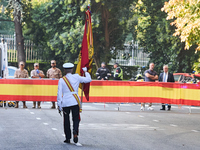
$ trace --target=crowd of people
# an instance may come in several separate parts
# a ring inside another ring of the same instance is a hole
[[[116,63],[113,65],[114,71],[113,75],[111,74],[109,69],[105,67],[107,66],[106,65],[105,62],[102,62],[101,65],[101,67],[97,69],[96,75],[98,80],[109,80],[109,77],[113,76],[113,80],[123,80],[123,71],[119,65],[120,64]]]
[[[52,79],[58,79],[62,78],[62,73],[60,69],[56,67],[56,62],[55,60],[51,60],[51,68],[47,70],[46,77]],[[24,70],[25,64],[22,60],[19,64],[19,69],[16,70],[14,76],[14,78],[29,78],[28,72],[25,68]],[[30,74],[31,74],[31,78],[44,78],[45,76],[44,72],[41,70],[39,70],[39,63],[34,63],[34,70],[32,70]],[[40,110],[41,106],[40,107],[41,102],[39,100],[37,103],[37,108],[39,108]],[[56,102],[52,102],[52,107],[50,108],[54,109],[56,108],[55,103]],[[19,106],[19,101],[16,101],[15,109],[16,108],[20,107]],[[23,101],[23,108],[27,108],[26,103],[27,102]],[[33,104],[32,108],[36,108],[36,102],[33,102]]]
[[[46,77],[52,79],[58,79],[62,78],[62,73],[60,69],[56,67],[56,62],[55,60],[51,60],[51,68],[47,70]],[[98,80],[108,80],[110,76],[112,76],[109,70],[109,69],[106,68],[106,64],[103,62],[102,61],[101,67],[97,70],[96,75]],[[28,72],[25,68],[25,64],[22,60],[19,64],[19,68],[15,71],[14,78],[29,78]],[[45,76],[44,72],[43,71],[39,69],[39,63],[34,63],[34,70],[32,70],[30,74],[31,78],[44,78]],[[117,62],[116,64],[115,62],[114,67],[114,72],[113,76],[114,80],[123,80],[123,71]],[[37,104],[37,108],[41,109],[41,101],[38,101]],[[56,107],[55,102],[52,102],[52,107],[50,108],[55,109]],[[15,109],[19,107],[19,101],[16,101]],[[23,101],[23,108],[27,108],[26,103],[27,102]],[[33,102],[33,104],[32,108],[36,108],[36,102]]]
[[[154,82],[157,80],[160,82],[175,82],[174,79],[173,74],[168,72],[168,66],[166,65],[163,66],[163,73],[162,73],[158,76],[157,72],[155,71],[154,70],[154,63],[150,63],[149,68],[149,69],[144,72],[145,80],[147,82]],[[102,62],[100,68],[98,68],[96,74],[97,80],[110,80],[108,79],[112,76],[114,81],[115,80],[119,80],[117,81],[123,80],[123,71],[121,67],[120,67],[118,63],[115,63],[113,66],[114,69],[112,75],[111,73],[109,69],[106,66],[105,62]],[[52,79],[58,79],[62,78],[62,73],[60,69],[56,67],[56,62],[55,60],[51,60],[51,68],[47,70],[46,77]],[[24,70],[25,64],[22,60],[19,64],[19,69],[16,70],[14,76],[16,78],[29,78],[28,72],[25,68]],[[45,76],[44,72],[41,70],[39,70],[39,63],[34,63],[34,70],[31,71],[31,78],[44,78]],[[152,103],[149,103],[147,109],[150,110],[154,110],[152,106]],[[145,110],[145,103],[141,103],[141,110]],[[37,103],[37,108],[41,108],[40,104],[42,103],[39,100]],[[52,104],[51,108],[54,109],[56,108],[55,102],[52,102]],[[19,107],[19,101],[16,101],[15,109]],[[23,108],[27,108],[26,103],[27,102],[23,101]],[[33,104],[32,108],[36,108],[36,102],[33,102]],[[165,104],[162,104],[162,106],[161,110],[165,110]],[[168,110],[171,110],[171,106],[172,105],[168,104]]]
[[[158,76],[157,72],[155,71],[154,70],[154,63],[150,63],[149,65],[149,69],[144,72],[145,80],[145,82],[155,82],[157,79],[160,82],[175,82],[174,78],[173,73],[169,73],[168,70],[168,65],[164,65],[163,68],[163,73],[162,73]],[[109,76],[110,77],[112,76],[109,70],[110,69],[107,69],[105,64],[106,63],[102,62],[101,67],[97,70],[96,75],[98,80],[109,80]],[[114,67],[114,71],[113,78],[115,80],[123,80],[123,71],[120,67],[118,63],[115,63],[113,67]],[[149,103],[148,108],[146,109],[150,110],[154,110],[152,106],[152,103]],[[141,110],[144,111],[145,109],[145,103],[141,103]],[[162,108],[159,110],[165,110],[165,104],[162,104]],[[168,105],[168,111],[172,110],[171,109],[171,105],[169,103]]]

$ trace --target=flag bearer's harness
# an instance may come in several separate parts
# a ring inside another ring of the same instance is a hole
[[[82,110],[81,103],[77,94],[70,83],[66,76],[64,76],[63,79],[68,87],[70,91],[76,100],[79,106],[79,111],[82,112]],[[73,95],[73,93],[74,93],[74,94]]]

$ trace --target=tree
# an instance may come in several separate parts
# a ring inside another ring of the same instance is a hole
[[[0,7],[0,34],[14,34],[14,23],[11,19],[11,15],[6,13],[6,9],[7,3],[5,0],[0,0],[0,2],[2,5]]]
[[[163,6],[165,0],[161,0],[156,1],[152,0],[139,0],[137,4],[137,8],[139,16],[138,20],[137,33],[137,37],[139,41],[141,46],[144,47],[144,51],[148,53],[149,53],[150,61],[155,63],[155,70],[159,72],[161,71],[164,64],[169,64],[169,67],[172,72],[192,72],[194,62],[197,62],[199,57],[199,53],[194,53],[195,49],[195,47],[191,47],[190,50],[192,51],[185,51],[184,48],[184,43],[181,43],[180,39],[177,37],[173,36],[173,33],[176,27],[170,26],[170,22],[165,19],[166,18],[166,14],[160,10]]]
[[[133,1],[131,0],[125,0],[127,1],[121,0],[116,1],[100,0],[91,0],[92,13],[93,25],[94,47],[94,59],[97,67],[99,67],[101,61],[106,61],[104,62],[108,63],[112,57],[115,57],[116,50],[119,49],[123,48],[123,45],[125,41],[125,39],[127,35],[127,29],[126,25],[130,15],[130,13],[129,9]]]
[[[55,0],[53,1],[47,1],[43,3],[35,3],[32,8],[30,12],[30,17],[29,21],[24,28],[24,32],[26,36],[32,39],[36,45],[37,48],[42,56],[44,61],[48,61],[52,59],[57,60],[58,67],[62,64],[67,61],[75,62],[78,57],[78,54],[80,50],[81,46],[82,37],[83,33],[84,13],[79,10],[82,5],[82,1],[73,1]]]
[[[22,31],[22,20],[23,6],[23,2],[20,1],[22,0],[9,0],[8,3],[8,8],[10,9],[9,12],[13,14],[13,18],[15,26],[16,42],[17,55],[18,63],[21,61],[27,62],[26,61],[24,49],[24,39]],[[25,0],[24,1],[25,3]]]
[[[175,33],[172,35],[176,36],[180,36],[181,40],[181,42],[185,42],[185,49],[189,49],[190,47],[194,45],[194,46],[198,45],[197,50],[200,50],[200,35],[199,37],[200,31],[200,5],[199,1],[190,0],[181,1],[173,0],[169,0],[169,2],[165,2],[165,4],[163,8],[162,7],[162,11],[165,11],[167,14],[167,20],[173,19],[173,22],[172,20],[171,25],[175,25],[176,27]]]
[[[86,0],[73,0],[69,1],[59,0],[55,0],[51,2],[42,3],[35,5],[31,11],[31,22],[26,24],[26,26],[24,29],[25,35],[31,37],[34,41],[34,43],[42,48],[41,52],[45,59],[43,60],[54,59],[59,60],[60,64],[66,61],[71,61],[73,62],[77,60],[79,52],[81,48],[82,39],[84,28],[85,14],[86,8],[87,10]],[[127,32],[126,24],[129,16],[129,8],[132,0],[123,1],[125,0],[115,1],[91,0],[92,21],[93,25],[94,49],[95,54],[94,58],[97,69],[100,65],[100,61],[104,61],[108,63],[115,52],[114,47],[115,49],[123,47],[123,46]]]

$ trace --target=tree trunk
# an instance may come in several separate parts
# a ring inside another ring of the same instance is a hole
[[[183,43],[181,43],[181,47],[180,54],[179,52],[177,59],[178,57],[178,73],[182,73],[183,71],[183,69],[186,64],[182,64],[184,63],[182,62],[184,58],[184,54],[185,50],[184,51],[185,44]]]
[[[97,41],[96,34],[93,34],[93,38],[94,48],[94,53],[93,57],[95,64],[97,70],[100,66],[100,58],[99,49],[99,45]]]
[[[14,14],[14,19],[15,17],[14,22],[15,26],[16,40],[16,45],[17,53],[18,65],[20,61],[22,61],[26,62],[24,48],[24,38],[22,32],[22,26],[20,21],[21,17],[21,13],[17,13],[19,14]]]
[[[93,58],[95,63],[96,69],[98,69],[100,65],[98,64],[100,64],[98,59],[95,54],[94,56],[93,54]]]
[[[110,59],[109,60],[110,50],[110,41],[109,32],[108,25],[109,15],[109,11],[104,7],[106,6],[101,6],[103,7],[102,11],[103,9],[102,16],[102,20],[104,24],[104,28],[105,42],[105,52],[104,50],[105,56],[105,63],[107,64]]]

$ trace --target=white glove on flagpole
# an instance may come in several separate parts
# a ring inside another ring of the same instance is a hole
[[[85,72],[87,72],[87,68],[85,67],[81,69]]]

